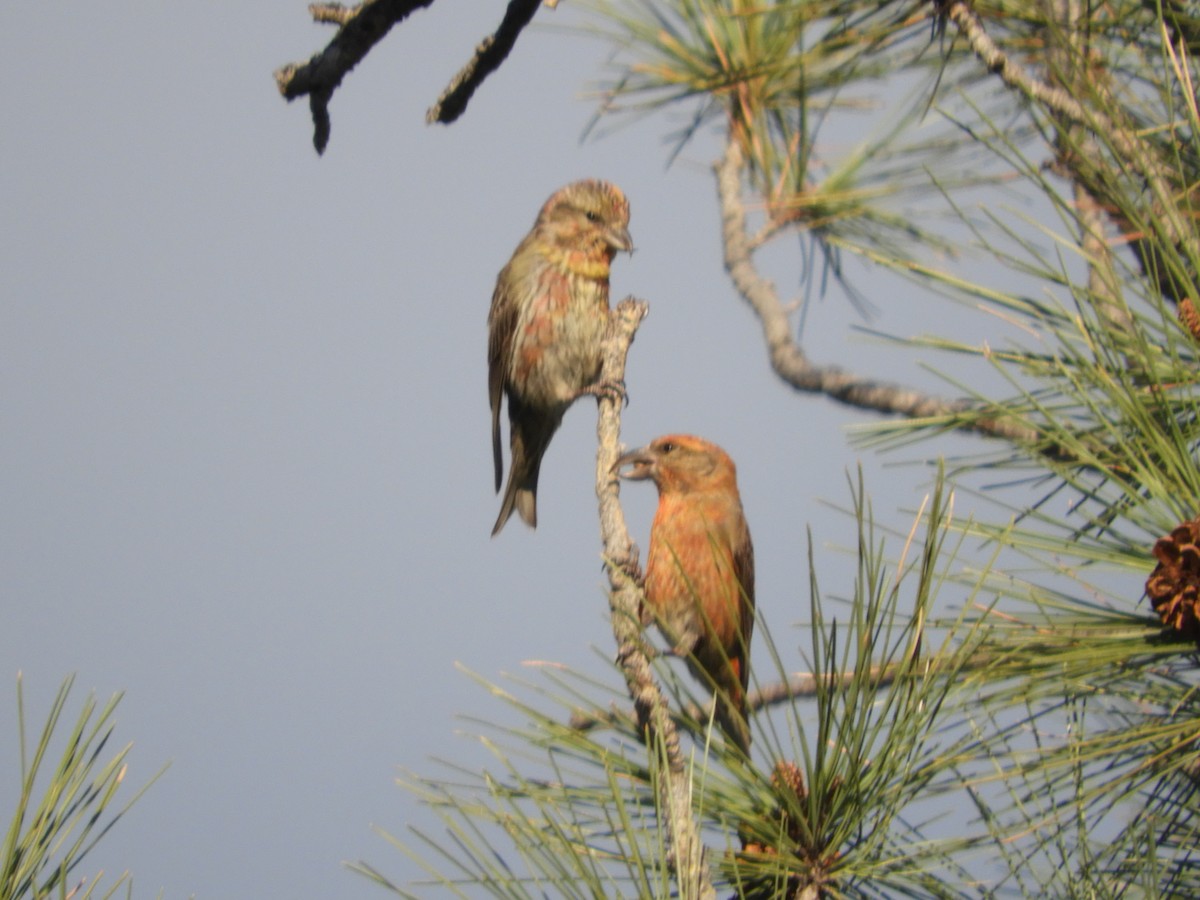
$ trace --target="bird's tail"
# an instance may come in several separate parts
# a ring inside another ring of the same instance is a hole
[[[537,521],[536,504],[537,485],[542,458],[561,420],[562,416],[544,416],[514,403],[510,396],[511,463],[500,511],[492,531],[492,536],[498,535],[515,510],[529,527],[536,528]]]
[[[738,690],[734,696],[724,691],[718,691],[716,696],[715,715],[718,724],[729,740],[736,744],[744,754],[749,755],[751,741],[748,721],[746,717],[745,692]]]
[[[716,722],[728,739],[738,746],[744,754],[749,754],[751,740],[747,714],[746,700],[749,674],[744,655],[726,656],[723,652],[714,672],[706,672],[705,676],[714,694]]]

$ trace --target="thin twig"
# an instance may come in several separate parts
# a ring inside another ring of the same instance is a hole
[[[666,815],[672,858],[681,897],[715,898],[704,848],[692,813],[690,777],[669,707],[653,676],[639,618],[643,599],[637,576],[637,549],[629,536],[619,501],[619,487],[613,469],[620,451],[620,415],[622,399],[604,394],[599,401],[596,483],[604,558],[609,571],[612,624],[617,647],[617,662],[625,678],[636,713],[639,730],[652,756],[660,747],[665,765],[658,781],[660,808]],[[628,297],[614,309],[604,347],[600,380],[612,384],[623,383],[626,357],[638,325],[648,312],[647,303]]]
[[[853,669],[841,672],[821,674],[809,672],[795,673],[783,680],[764,685],[746,695],[747,710],[752,712],[770,708],[789,701],[816,697],[820,691],[844,688],[854,680],[856,675]],[[578,712],[570,718],[570,726],[581,731],[588,731],[630,722],[631,712],[615,706],[607,711]],[[871,667],[868,682],[873,689],[882,689],[892,684],[907,664],[911,670],[916,668],[904,662]],[[985,669],[995,662],[995,654],[985,651],[977,651],[965,663],[950,659],[948,664],[954,673],[959,674]],[[946,672],[947,662],[931,656],[924,664],[924,676],[933,676]],[[697,706],[689,705],[682,710],[682,715],[694,721],[704,721],[708,717],[706,711]]]
[[[852,670],[831,675],[820,676],[814,673],[797,673],[784,680],[771,683],[748,693],[746,699],[747,712],[752,712],[772,707],[791,700],[815,697],[819,690],[846,686],[855,676]],[[629,723],[632,717],[629,710],[614,707],[604,712],[595,710],[575,713],[569,723],[571,727],[580,731],[589,731]],[[885,668],[876,666],[871,673],[872,685],[877,688],[884,688],[895,680],[899,667],[895,664]],[[688,704],[680,713],[692,721],[706,721],[709,717],[708,711],[697,705]]]

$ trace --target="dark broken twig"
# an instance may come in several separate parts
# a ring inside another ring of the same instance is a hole
[[[313,142],[318,154],[322,154],[328,143],[331,127],[328,106],[333,94],[344,78],[391,29],[415,10],[431,5],[434,0],[364,0],[355,7],[345,7],[337,3],[310,4],[309,11],[316,22],[338,24],[338,31],[327,47],[302,64],[291,63],[281,67],[274,74],[279,91],[289,102],[308,94],[314,126]]]
[[[496,31],[478,44],[471,59],[454,77],[434,105],[428,111],[426,117],[427,123],[449,124],[455,121],[465,110],[475,91],[492,72],[499,68],[509,54],[521,32],[532,19],[541,0],[510,0],[501,23]]]

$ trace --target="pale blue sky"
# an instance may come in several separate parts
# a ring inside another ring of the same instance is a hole
[[[607,48],[586,38],[533,29],[453,127],[426,127],[423,112],[501,13],[502,3],[440,3],[403,23],[346,81],[332,102],[333,135],[324,159],[313,153],[307,103],[284,104],[271,70],[323,47],[330,31],[310,24],[303,0],[256,3],[6,4],[0,12],[0,222],[0,810],[11,809],[16,780],[14,675],[24,672],[30,718],[38,723],[63,676],[78,672],[78,694],[124,692],[116,738],[134,743],[128,782],[138,786],[168,760],[172,767],[99,848],[88,869],[133,870],[136,897],[370,897],[379,890],[339,865],[361,857],[401,882],[416,869],[369,830],[434,821],[392,781],[399,767],[428,773],[433,755],[472,764],[484,759],[455,716],[510,714],[454,668],[456,660],[492,679],[531,660],[552,660],[600,673],[610,648],[593,492],[594,404],[573,408],[545,459],[536,534],[514,520],[495,541],[484,326],[495,276],[551,191],[580,176],[610,178],[630,196],[636,255],[615,262],[613,299],[635,292],[653,305],[631,353],[624,435],[631,446],[668,431],[694,431],[723,445],[736,460],[757,552],[759,605],[782,648],[802,667],[794,625],[808,615],[805,527],[821,545],[849,542],[853,524],[818,501],[847,504],[846,473],[859,460],[843,429],[860,416],[785,389],[768,370],[756,323],[721,270],[714,182],[715,137],[702,135],[668,170],[664,135],[682,121],[649,120],[600,140],[579,140],[593,107],[580,93],[600,74]],[[808,344],[818,359],[929,387],[935,382],[902,353],[848,335],[855,316],[835,292],[808,314]],[[953,322],[977,323],[898,282],[868,276],[881,329],[909,335]],[[923,468],[889,469],[865,457],[880,517],[903,528],[930,474]],[[644,542],[655,497],[648,486],[623,491],[633,534]],[[822,552],[828,594],[848,595],[848,560]],[[793,244],[774,254],[783,293],[799,291]],[[579,23],[570,2],[537,22]]]

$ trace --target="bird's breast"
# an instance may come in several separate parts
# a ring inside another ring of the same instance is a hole
[[[731,555],[726,542],[692,517],[668,514],[664,517],[656,517],[647,564],[645,587],[647,603],[672,643],[693,643],[702,635],[708,635],[724,646],[733,646],[737,635],[741,597]]]
[[[519,320],[512,358],[511,380],[527,402],[546,407],[569,404],[581,390],[594,382],[599,374],[601,347],[608,321],[608,280],[580,276],[553,267],[542,275],[537,294]]]

